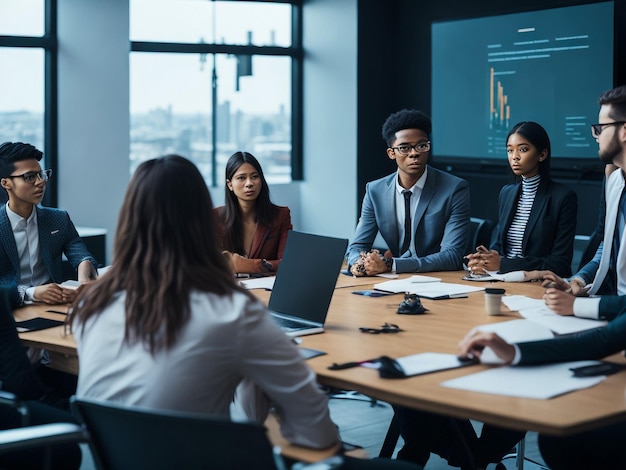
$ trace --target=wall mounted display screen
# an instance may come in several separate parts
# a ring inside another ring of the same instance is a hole
[[[598,121],[598,95],[613,87],[613,1],[592,4],[474,19],[434,23],[432,27],[432,90],[433,156],[506,161],[505,140],[509,129],[518,122],[529,120],[538,122],[545,127],[551,139],[553,167],[562,156],[561,165],[571,160],[573,165],[582,159],[597,159],[597,144],[591,135],[590,125]]]

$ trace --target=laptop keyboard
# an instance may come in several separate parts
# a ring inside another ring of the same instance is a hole
[[[306,325],[301,322],[299,322],[294,320],[276,316],[272,316],[276,323],[283,328],[292,329],[301,329],[306,327]]]

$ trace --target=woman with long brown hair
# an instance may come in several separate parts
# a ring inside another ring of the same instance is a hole
[[[77,396],[162,409],[209,413],[227,416],[238,385],[244,381],[255,386],[244,389],[260,390],[281,411],[281,431],[291,442],[312,447],[326,447],[338,442],[337,431],[329,416],[326,397],[317,386],[314,373],[308,368],[290,339],[274,324],[262,303],[236,284],[228,264],[217,245],[210,194],[200,173],[191,162],[181,156],[169,155],[141,163],[131,180],[119,216],[112,266],[105,275],[85,288],[76,301],[69,319],[77,342],[80,362]],[[260,408],[249,401],[257,393],[238,393],[247,410]],[[265,419],[264,412],[250,418]]]

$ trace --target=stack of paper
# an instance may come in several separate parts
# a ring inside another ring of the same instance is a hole
[[[252,278],[243,280],[239,280],[242,286],[249,290],[254,289],[261,289],[272,290],[276,277],[274,276],[265,276],[267,277]]]
[[[417,294],[421,297],[432,299],[440,299],[457,297],[468,293],[484,290],[483,287],[470,286],[462,284],[444,283],[438,278],[427,276],[415,275],[407,279],[388,281],[374,284],[374,289],[387,292],[400,293],[408,292]]]
[[[572,316],[563,316],[556,313],[546,306],[543,299],[534,299],[519,295],[503,297],[503,302],[512,310],[518,311],[524,318],[541,325],[558,334],[570,334],[604,326],[608,322],[604,321],[580,318]]]

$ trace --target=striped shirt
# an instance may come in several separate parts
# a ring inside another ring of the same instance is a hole
[[[514,258],[523,257],[522,248],[522,242],[526,226],[529,219],[533,204],[540,181],[540,173],[530,178],[522,177],[522,191],[517,206],[516,212],[508,231],[507,236],[507,243],[506,258]]]

